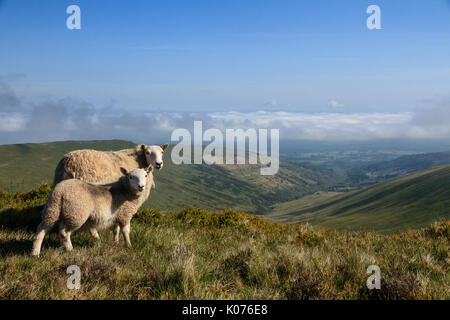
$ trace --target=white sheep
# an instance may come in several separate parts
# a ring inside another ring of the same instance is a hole
[[[53,187],[63,180],[75,178],[92,183],[109,183],[116,180],[120,167],[124,167],[128,170],[135,168],[145,168],[150,165],[157,169],[162,169],[163,165],[163,154],[169,144],[160,145],[162,146],[154,145],[149,146],[142,144],[133,149],[125,149],[117,151],[100,151],[88,149],[76,150],[65,154],[56,167],[54,175]]]
[[[53,188],[60,182],[67,179],[79,179],[90,183],[103,184],[110,183],[117,180],[120,168],[123,167],[129,170],[136,168],[145,168],[150,165],[159,170],[163,168],[163,153],[168,147],[168,143],[160,146],[140,144],[135,148],[116,151],[100,151],[88,149],[76,150],[65,154],[56,167],[54,175]],[[98,231],[93,227],[90,231],[94,238],[99,239]]]
[[[123,175],[115,182],[103,185],[93,184],[76,179],[64,180],[55,186],[43,211],[42,220],[37,229],[33,245],[32,255],[39,256],[43,239],[46,233],[58,224],[59,234],[62,244],[67,251],[73,250],[70,238],[71,233],[81,228],[92,230],[101,230],[113,227],[115,241],[119,242],[119,232],[121,228],[127,246],[131,246],[129,235],[130,229],[130,221],[141,205],[148,199],[151,187],[154,185],[151,165],[144,169],[137,168],[130,171],[124,168],[119,168]]]

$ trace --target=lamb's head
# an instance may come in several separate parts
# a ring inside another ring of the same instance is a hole
[[[141,145],[141,149],[145,155],[147,162],[148,165],[151,165],[157,169],[162,169],[163,165],[163,159],[162,159],[164,151],[167,149],[168,145],[169,144],[165,144],[160,146],[156,145],[147,146],[145,145]]]
[[[146,189],[146,185],[149,183],[153,183],[153,181],[149,175],[152,175],[152,165],[147,166],[149,167],[143,169],[139,168],[133,169],[129,171],[122,167],[120,169],[123,175],[125,175],[129,186],[132,192],[138,194],[142,192]]]

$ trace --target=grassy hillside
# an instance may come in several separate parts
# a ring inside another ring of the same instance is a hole
[[[154,210],[143,210],[131,221],[131,238],[134,248],[128,249],[113,243],[111,231],[102,232],[100,242],[95,241],[86,233],[75,233],[73,237],[74,251],[67,253],[60,248],[56,233],[45,237],[41,258],[30,257],[33,233],[40,219],[40,212],[49,192],[48,186],[25,193],[0,192],[0,297],[4,299],[450,299],[450,275],[448,271],[450,222],[441,222],[427,228],[398,235],[382,236],[366,232],[341,232],[302,225],[289,225],[269,224],[262,218],[231,210],[214,212],[198,209],[187,209],[163,214]],[[376,264],[381,268],[381,290],[368,290],[366,286],[366,267]],[[78,265],[81,270],[81,290],[67,290],[66,283],[69,276],[65,271],[69,265]]]
[[[307,222],[317,226],[330,227],[345,230],[374,230],[385,233],[397,232],[425,226],[437,220],[450,218],[450,166],[442,166],[428,169],[382,183],[360,190],[325,199],[311,203],[301,199],[287,203],[277,205],[269,216],[278,221],[294,223],[303,223]]]
[[[431,153],[403,156],[391,161],[385,161],[370,165],[365,169],[368,171],[368,175],[375,178],[383,178],[385,179],[400,176],[418,171],[435,166],[438,166],[450,164],[450,151],[447,152]]]
[[[259,170],[259,166],[237,165],[210,166],[206,165],[174,165],[171,160],[169,148],[164,157],[164,166],[163,170],[155,172],[156,189],[152,191],[151,198],[144,206],[165,210],[178,210],[187,206],[195,206],[213,210],[222,209],[236,209],[261,214],[267,211],[269,207],[277,202],[293,200],[318,190],[326,190],[339,179],[332,170],[308,169],[304,167],[281,161],[279,173],[275,176],[262,177]],[[44,182],[51,183],[56,165],[64,154],[73,150],[86,148],[100,150],[116,150],[135,147],[134,143],[126,141],[114,140],[110,141],[72,141],[37,144],[12,145],[0,146],[0,188],[11,191],[25,191],[38,186]]]
[[[57,164],[64,154],[71,151],[81,149],[94,149],[102,151],[125,149],[135,147],[134,143],[128,141],[118,140],[107,140],[103,141],[68,141],[45,143],[38,143],[7,145],[0,145],[0,188],[5,190],[14,191],[25,191],[36,187],[45,182],[50,183],[53,181],[53,175]]]
[[[356,184],[357,183],[374,183],[382,181],[412,173],[432,167],[450,164],[450,151],[442,152],[419,154],[409,155],[399,157],[399,158],[387,161],[381,161],[367,166],[350,168],[348,171],[349,180]]]
[[[150,198],[143,206],[163,211],[178,210],[187,207],[199,207],[209,210],[239,210],[257,214],[268,215],[269,220],[288,223],[310,223],[316,225],[347,230],[370,230],[384,233],[397,232],[427,226],[438,218],[449,218],[448,210],[450,195],[448,169],[444,168],[428,170],[349,193],[330,192],[329,190],[342,190],[337,188],[343,176],[331,169],[307,167],[281,161],[279,173],[274,176],[261,176],[258,165],[222,165],[218,166],[200,165],[174,165],[171,161],[170,147],[164,157],[164,169],[155,173],[156,189],[152,190]],[[0,189],[25,191],[42,183],[52,181],[54,167],[64,153],[75,149],[90,148],[100,150],[115,150],[134,147],[134,143],[125,141],[115,141],[57,142],[53,143],[0,146]],[[443,159],[442,154],[438,156],[421,156],[426,159]]]

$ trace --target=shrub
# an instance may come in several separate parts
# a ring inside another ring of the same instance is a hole
[[[20,228],[33,231],[40,222],[42,209],[50,193],[51,188],[47,183],[39,187],[28,192],[14,192],[0,191],[0,225],[9,229],[16,229]]]
[[[287,226],[275,223],[268,223],[264,218],[238,211],[229,209],[210,212],[206,210],[198,208],[193,208],[186,208],[174,214],[175,218],[187,224],[198,225],[206,227],[221,228],[236,227],[240,230],[248,230],[253,229],[258,231],[277,232],[284,230]]]
[[[160,222],[162,215],[160,211],[155,209],[140,209],[135,216],[136,219],[146,224],[148,224],[152,226],[157,226]]]
[[[50,185],[44,184],[39,187],[28,192],[12,192],[4,191],[0,190],[0,209],[2,209],[10,207],[14,209],[26,209],[44,204],[49,196],[51,189]]]
[[[221,268],[222,274],[227,275],[237,276],[238,277],[245,282],[249,280],[250,272],[249,262],[251,258],[252,254],[251,248],[250,249],[242,250],[237,253],[226,258],[222,263]]]
[[[320,298],[320,291],[319,280],[313,277],[307,273],[305,269],[301,265],[299,272],[299,276],[293,281],[291,283],[286,293],[286,298],[290,300],[303,300],[316,299]]]
[[[300,232],[299,233],[295,238],[295,242],[301,245],[310,247],[317,246],[322,242],[323,237],[320,236],[317,231],[311,228],[306,231]]]
[[[245,223],[245,219],[244,215],[240,212],[232,210],[228,210],[220,211],[210,212],[206,210],[198,208],[186,208],[175,214],[176,218],[186,223],[219,228],[234,226],[240,225]]]
[[[450,239],[450,221],[441,221],[439,222],[435,222],[431,227],[423,229],[424,235],[428,237],[436,239],[437,238],[442,238],[447,240],[448,242]]]

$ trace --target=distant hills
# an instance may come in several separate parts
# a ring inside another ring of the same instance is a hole
[[[450,219],[450,165],[427,169],[400,177],[356,191],[340,194],[319,193],[297,200],[276,205],[272,212],[268,216],[274,220],[289,223],[308,223],[324,227],[331,227],[343,230],[370,230],[387,233],[410,230],[418,226],[427,225],[437,220]],[[315,201],[311,201],[312,197],[316,197]]]
[[[156,187],[144,207],[157,209],[162,211],[179,210],[186,207],[198,207],[210,210],[233,209],[265,216],[274,221],[289,223],[304,223],[347,230],[365,229],[386,233],[401,231],[427,226],[434,220],[449,219],[450,195],[450,166],[429,167],[450,163],[450,152],[411,155],[356,168],[345,169],[327,166],[300,164],[281,161],[279,173],[274,176],[261,176],[259,165],[176,165],[172,163],[170,146],[164,157],[164,169],[154,172]],[[102,141],[70,141],[34,144],[0,145],[0,188],[11,191],[26,191],[45,183],[51,183],[56,165],[63,155],[70,151],[85,148],[108,151],[135,147],[134,142],[119,140]],[[370,185],[364,188],[356,187]]]
[[[347,176],[343,184],[344,188],[340,188],[344,190],[346,186],[363,187],[371,185],[418,171],[435,166],[450,164],[450,151],[445,152],[421,153],[409,155],[403,155],[393,159],[374,162],[364,165],[359,164],[348,168],[345,172]],[[333,191],[343,191],[335,187]]]
[[[366,167],[367,175],[376,179],[388,179],[404,175],[435,166],[450,164],[450,151],[447,152],[431,153],[402,156],[396,159],[388,161],[385,161],[373,164]]]
[[[319,190],[326,190],[340,179],[339,175],[335,174],[333,170],[327,169],[310,169],[287,162],[280,162],[280,172],[274,176],[261,176],[258,165],[176,165],[171,162],[170,147],[164,156],[164,168],[160,171],[155,171],[156,189],[152,191],[150,199],[145,205],[162,210],[177,210],[189,206],[201,207],[209,210],[226,209],[235,209],[257,214],[264,214],[276,203],[295,199]],[[44,183],[51,183],[56,165],[63,155],[69,151],[86,148],[106,151],[132,148],[136,145],[130,141],[114,140],[107,141],[71,141],[33,144],[4,145],[0,147],[0,188],[12,191],[25,191]]]

